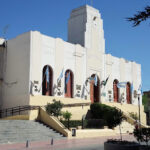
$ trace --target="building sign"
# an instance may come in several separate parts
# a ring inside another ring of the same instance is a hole
[[[137,98],[137,91],[135,89],[133,93],[134,93],[134,98]]]
[[[58,83],[58,87],[61,87],[61,79]]]
[[[104,92],[103,92],[100,94],[104,97],[106,97],[106,93]]]
[[[81,90],[81,85],[76,85],[76,90]]]

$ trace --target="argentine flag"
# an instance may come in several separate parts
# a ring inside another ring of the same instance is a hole
[[[141,92],[142,95],[142,85],[140,83],[138,90],[140,92]]]
[[[97,86],[97,75],[95,75],[94,80],[95,84],[94,82],[95,86]]]
[[[133,93],[133,82],[131,85],[131,93]]]
[[[106,78],[107,79],[102,81],[100,86],[104,85],[105,87],[109,78],[109,76]]]
[[[70,78],[70,72],[69,72],[66,80],[66,84],[67,84]]]
[[[47,65],[46,72],[46,80],[48,84],[49,82],[49,69]]]
[[[127,83],[128,82],[119,82],[117,85],[118,88],[125,88]]]

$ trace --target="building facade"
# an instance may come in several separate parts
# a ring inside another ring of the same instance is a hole
[[[138,104],[138,98],[136,94],[141,83],[141,65],[124,59],[115,57],[110,54],[105,54],[105,43],[103,25],[103,21],[98,10],[90,6],[86,5],[76,9],[72,10],[68,23],[68,41],[66,42],[59,38],[55,38],[44,35],[37,31],[31,31],[18,36],[12,40],[7,40],[6,44],[2,43],[0,47],[0,102],[1,108],[5,108],[23,105],[30,105],[30,95],[35,96],[39,95],[48,96],[62,97],[86,100],[91,100],[91,102],[107,102],[124,103],[136,105]],[[125,87],[123,88],[118,88],[117,84],[121,82],[126,82]]]

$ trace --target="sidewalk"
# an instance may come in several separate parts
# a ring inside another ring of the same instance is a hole
[[[101,150],[105,149],[103,147],[104,142],[108,139],[118,139],[121,137],[117,136],[107,136],[103,137],[96,138],[78,139],[69,139],[53,140],[53,143],[50,142],[52,142],[50,138],[50,141],[42,141],[42,139],[38,142],[29,142],[29,146],[30,147],[26,148],[26,143],[22,143],[8,144],[1,144],[0,146],[0,150],[86,150],[84,149],[89,150]],[[135,138],[131,135],[123,135],[123,140],[134,141],[135,141]]]

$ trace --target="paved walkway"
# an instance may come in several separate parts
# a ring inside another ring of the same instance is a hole
[[[109,136],[105,137],[92,138],[82,139],[67,139],[53,140],[53,144],[51,144],[51,138],[50,141],[42,141],[42,139],[38,142],[29,142],[29,146],[30,147],[26,148],[26,143],[7,144],[1,144],[0,146],[0,150],[104,150],[104,142],[108,139],[118,139],[121,137],[117,136]],[[123,140],[134,141],[135,141],[135,138],[131,135],[123,135]]]

